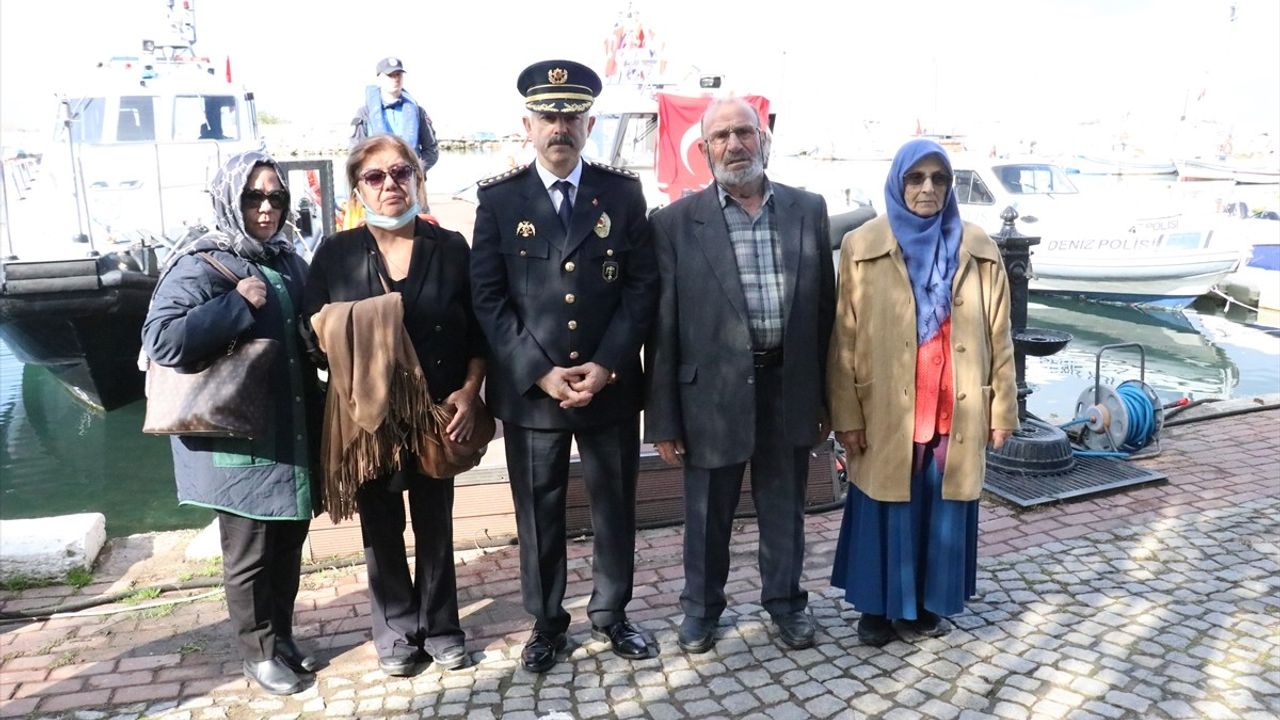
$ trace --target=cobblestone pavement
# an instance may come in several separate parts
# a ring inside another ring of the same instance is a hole
[[[660,653],[645,661],[625,661],[588,636],[584,613],[590,578],[589,543],[572,544],[569,596],[574,620],[569,656],[543,677],[524,672],[517,659],[530,623],[519,609],[515,547],[459,554],[459,578],[473,667],[443,674],[432,667],[413,679],[390,679],[379,673],[368,639],[368,607],[362,568],[332,569],[306,576],[299,603],[298,636],[328,662],[309,689],[291,698],[270,698],[251,689],[232,654],[221,596],[104,615],[76,615],[0,628],[0,717],[151,718],[439,717],[568,720],[580,718],[887,718],[893,720],[972,718],[1276,718],[1280,713],[1280,456],[1280,413],[1269,412],[1178,428],[1166,437],[1166,453],[1152,462],[1171,474],[1168,485],[1109,496],[1083,512],[1075,502],[1020,513],[985,501],[978,592],[947,637],[871,648],[859,644],[854,629],[858,616],[827,583],[840,512],[810,515],[806,583],[819,630],[817,647],[796,653],[783,647],[758,604],[754,522],[746,521],[737,529],[728,610],[714,651],[695,657],[677,649],[680,528],[642,531],[632,616],[655,635]],[[5,611],[66,601],[66,587],[0,595]],[[1199,443],[1203,436],[1228,433],[1230,444]]]

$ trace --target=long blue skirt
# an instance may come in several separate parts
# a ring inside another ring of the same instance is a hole
[[[943,617],[960,613],[966,600],[976,593],[978,501],[945,501],[941,495],[948,440],[947,436],[937,436],[928,444],[914,443],[910,502],[882,502],[871,499],[850,482],[833,568],[832,585],[844,589],[846,600],[862,613],[883,615],[891,619],[917,619],[919,606]]]

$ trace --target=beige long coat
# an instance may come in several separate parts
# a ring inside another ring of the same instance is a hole
[[[908,501],[913,448],[917,340],[915,304],[902,252],[884,215],[844,236],[838,273],[837,314],[829,351],[828,388],[833,431],[866,430],[867,449],[851,469],[852,483],[877,501]],[[951,344],[954,396],[953,417],[943,482],[943,499],[967,501],[979,498],[985,472],[985,453],[990,429],[1018,429],[1014,356],[1010,333],[1008,281],[997,246],[981,228],[965,222],[952,289]]]

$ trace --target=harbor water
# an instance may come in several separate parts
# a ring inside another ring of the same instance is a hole
[[[46,369],[22,364],[0,343],[0,518],[34,517],[92,511],[106,514],[108,536],[118,536],[141,532],[204,526],[213,518],[209,511],[176,506],[168,439],[140,433],[144,407],[142,401],[103,415],[78,402]],[[1074,339],[1062,353],[1046,358],[1028,358],[1029,410],[1050,421],[1064,422],[1074,415],[1077,398],[1093,387],[1096,354],[1106,344],[1137,341],[1146,352],[1145,380],[1164,400],[1243,397],[1280,392],[1280,336],[1213,313],[1154,311],[1033,295],[1029,311],[1030,326],[1066,330]],[[1138,353],[1134,350],[1104,351],[1101,381],[1112,387],[1141,375]]]
[[[141,434],[143,401],[103,414],[80,403],[44,368],[24,365],[0,342],[0,519],[23,518],[92,511],[106,514],[108,536],[203,526],[212,519],[211,511],[177,506],[168,439]],[[1027,358],[1028,410],[1046,420],[1062,423],[1074,417],[1080,395],[1092,391],[1098,351],[1109,343],[1138,342],[1145,348],[1145,373],[1134,350],[1105,351],[1101,363],[1102,384],[1113,387],[1126,380],[1143,378],[1164,400],[1247,397],[1280,392],[1280,333],[1250,324],[1253,318],[1199,303],[1188,311],[1164,311],[1032,295],[1027,325],[1070,332],[1074,338],[1064,351],[1048,358]],[[778,181],[806,185],[826,195],[831,212],[841,211],[845,185],[882,207],[883,163],[822,163],[780,159],[770,171]],[[431,175],[429,192],[442,197],[466,188],[477,179],[500,172],[524,157],[509,153],[447,154]],[[1139,195],[1160,189],[1160,182],[1147,180],[1125,185]],[[339,198],[346,190],[341,161],[335,161],[335,179]],[[456,227],[466,236],[471,227]]]

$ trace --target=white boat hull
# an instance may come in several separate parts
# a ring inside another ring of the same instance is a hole
[[[1113,158],[1078,155],[1071,159],[1065,161],[1064,165],[1080,174],[1099,175],[1171,175],[1176,173],[1177,169],[1172,161],[1153,162],[1140,160],[1133,158]]]
[[[1247,166],[1229,162],[1216,163],[1198,160],[1179,160],[1175,162],[1180,180],[1229,180],[1243,184],[1280,184],[1280,167]]]
[[[1234,271],[1239,263],[1239,254],[1235,252],[1203,252],[1177,257],[1159,257],[1146,259],[1136,265],[1133,258],[1115,257],[1033,257],[1030,291],[1086,297],[1093,299],[1173,307],[1186,307],[1198,297],[1209,292],[1225,277]]]

